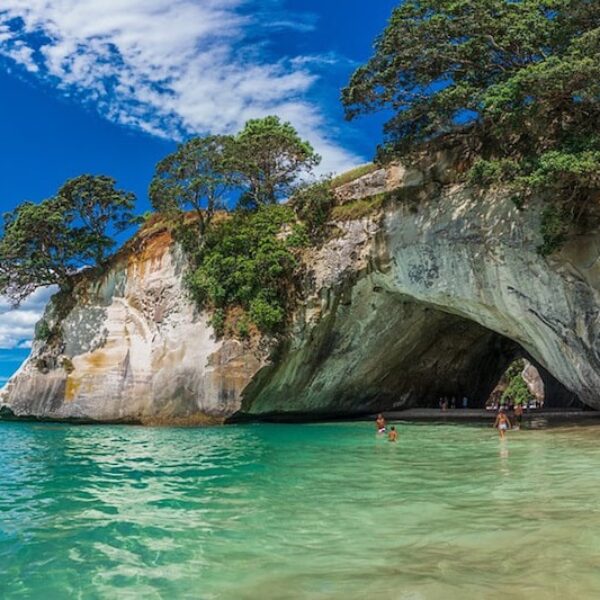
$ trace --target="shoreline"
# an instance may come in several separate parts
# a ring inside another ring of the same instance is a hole
[[[451,409],[444,411],[434,408],[417,408],[401,411],[392,411],[383,413],[387,421],[430,422],[483,422],[494,421],[497,411],[481,409]],[[522,423],[531,423],[537,421],[543,421],[548,424],[556,425],[556,424],[585,422],[591,424],[595,422],[600,423],[600,411],[586,410],[554,409],[535,409],[523,414]],[[363,420],[374,420],[377,416],[374,414]],[[506,412],[513,422],[514,416],[511,412]]]
[[[30,422],[42,424],[61,424],[79,426],[96,426],[161,427],[192,428],[256,423],[287,424],[308,424],[346,422],[370,422],[375,420],[378,413],[313,415],[292,413],[260,416],[239,414],[229,418],[213,419],[202,418],[174,419],[141,419],[137,420],[123,419],[106,420],[76,419],[63,419],[29,416],[17,416],[0,411],[0,422]],[[381,411],[388,422],[461,423],[488,423],[494,421],[497,411],[481,409],[450,409],[443,411],[437,408],[413,408],[402,410]],[[522,423],[536,427],[543,427],[547,425],[575,424],[583,422],[587,424],[600,424],[600,411],[589,410],[551,409],[535,409],[523,414]],[[514,415],[509,412],[508,416],[514,422]]]

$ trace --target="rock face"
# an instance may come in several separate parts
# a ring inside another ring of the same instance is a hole
[[[600,409],[600,290],[599,235],[572,238],[558,254],[546,259],[538,255],[540,206],[532,205],[521,211],[502,193],[485,194],[453,182],[453,168],[441,158],[426,168],[406,170],[399,165],[372,173],[337,190],[340,203],[360,203],[363,197],[385,193],[382,209],[359,220],[334,222],[335,232],[323,246],[309,251],[304,262],[304,281],[289,335],[271,359],[236,340],[216,340],[204,314],[198,314],[187,300],[181,284],[185,263],[165,233],[145,240],[141,248],[118,259],[105,277],[89,283],[73,309],[61,324],[64,341],[59,353],[36,341],[30,358],[0,393],[3,410],[19,416],[105,420],[176,422],[230,417],[309,418],[436,404],[440,395],[469,396],[471,406],[482,405],[510,361],[524,355],[543,371],[546,388],[577,395],[586,404]]]
[[[163,231],[139,241],[137,247],[116,260],[108,272],[101,278],[80,284],[77,290],[78,302],[60,324],[62,334],[59,346],[35,342],[30,357],[0,393],[4,410],[16,416],[91,421],[166,423],[203,423],[224,418],[237,410],[241,391],[262,363],[237,340],[216,341],[206,315],[197,312],[182,289],[185,261],[172,242],[168,233]],[[52,324],[55,319],[51,307],[45,317]]]
[[[545,397],[544,385],[543,380],[539,372],[534,365],[526,361],[521,375],[530,393],[535,399],[538,402],[543,402]]]

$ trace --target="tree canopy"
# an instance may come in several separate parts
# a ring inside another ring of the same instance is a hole
[[[218,333],[222,333],[223,322],[227,308],[237,306],[247,313],[253,323],[261,330],[273,332],[284,323],[289,280],[297,262],[291,250],[293,242],[291,237],[283,238],[281,234],[282,228],[293,220],[293,211],[290,206],[279,204],[262,206],[255,211],[237,211],[228,219],[218,223],[208,231],[206,242],[200,254],[195,257],[195,266],[187,278],[188,286],[200,306],[210,305],[214,309],[213,324]]]
[[[199,236],[203,236],[216,211],[224,207],[224,197],[237,180],[228,164],[233,140],[231,136],[210,136],[192,138],[179,146],[175,152],[167,156],[157,164],[154,176],[149,187],[149,194],[153,207],[160,212],[181,215],[190,209],[194,212]]]
[[[291,123],[283,122],[276,116],[268,116],[264,118],[249,120],[243,129],[235,137],[232,147],[231,166],[239,175],[246,189],[242,199],[245,204],[257,206],[276,203],[280,199],[291,192],[292,186],[303,172],[309,172],[320,163],[321,159],[308,141],[302,139]]]
[[[58,191],[56,195],[38,204],[26,202],[4,215],[0,245],[0,294],[4,295],[17,305],[37,288],[55,284],[63,291],[71,289],[72,275],[84,266],[97,266],[102,264],[115,243],[111,236],[129,227],[135,221],[132,211],[135,199],[134,194],[116,189],[114,180],[104,176],[83,175],[66,182]]]
[[[380,150],[380,156],[408,155],[418,144],[469,126],[468,133],[480,142],[479,160],[473,171],[480,182],[503,181],[518,185],[522,191],[558,190],[568,201],[581,202],[600,186],[600,2],[592,0],[407,0],[395,9],[385,31],[376,39],[374,56],[356,71],[341,95],[348,118],[379,110],[392,110],[392,116],[385,126],[385,144]]]

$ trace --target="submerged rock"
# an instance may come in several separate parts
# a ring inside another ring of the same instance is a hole
[[[579,396],[584,403],[600,409],[599,262],[600,236],[594,233],[571,238],[560,252],[546,259],[538,254],[541,206],[535,203],[520,211],[502,192],[486,193],[453,182],[449,166],[441,159],[428,169],[407,171],[398,165],[371,173],[338,189],[340,203],[360,202],[363,195],[385,194],[375,212],[359,219],[335,222],[336,235],[305,255],[302,290],[287,337],[269,359],[267,343],[258,345],[233,339],[216,339],[207,314],[197,311],[182,287],[186,261],[166,231],[148,234],[118,256],[105,274],[79,283],[75,305],[60,322],[61,344],[35,342],[30,357],[0,392],[0,405],[17,417],[163,423],[209,422],[234,417],[309,418],[435,404],[440,395],[469,396],[471,406],[483,403],[510,362],[523,355],[542,368],[555,389]]]

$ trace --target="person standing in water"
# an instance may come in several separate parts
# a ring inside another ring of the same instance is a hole
[[[522,403],[519,403],[515,405],[514,412],[515,417],[518,424],[519,429],[520,428],[522,424],[523,412],[523,408]]]
[[[384,416],[380,413],[379,413],[376,420],[376,426],[378,433],[385,433],[386,429],[386,422]]]
[[[393,426],[392,426],[388,435],[388,440],[391,442],[396,442],[398,437],[398,435],[395,427]]]
[[[507,416],[502,409],[500,409],[495,420],[494,427],[498,429],[499,433],[500,439],[504,439],[506,431],[511,428],[511,423]]]

